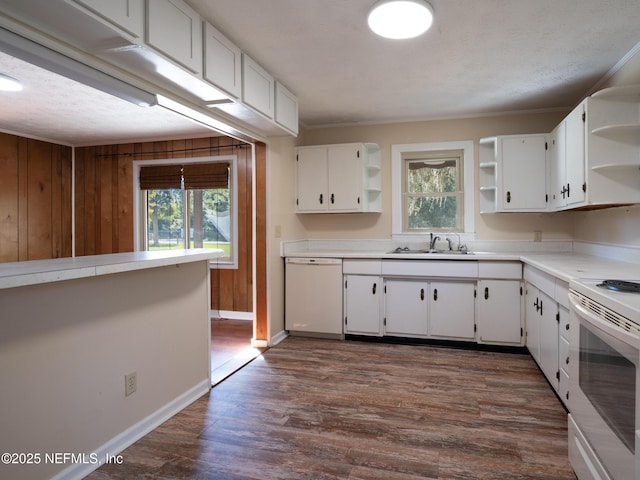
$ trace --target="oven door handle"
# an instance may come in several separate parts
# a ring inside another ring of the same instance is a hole
[[[640,334],[630,332],[607,320],[595,314],[581,304],[570,291],[569,297],[571,308],[575,310],[579,316],[591,325],[607,333],[620,341],[627,343],[636,347],[636,348],[640,347]]]

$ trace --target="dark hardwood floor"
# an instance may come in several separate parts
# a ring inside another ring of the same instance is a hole
[[[436,347],[295,338],[288,338],[221,383],[218,386],[123,452],[123,465],[105,465],[89,476],[89,480],[112,479],[370,479],[403,480],[423,478],[446,479],[501,479],[576,480],[567,460],[566,413],[529,355],[473,351]]]

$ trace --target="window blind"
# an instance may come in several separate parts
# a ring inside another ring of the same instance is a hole
[[[214,163],[196,163],[183,165],[183,170],[184,188],[193,190],[198,189],[204,189],[227,188],[229,181],[229,164],[224,162],[218,162]]]
[[[141,167],[139,176],[140,184],[140,189],[146,189],[151,190],[158,189],[181,189],[184,181],[184,188],[193,190],[200,189],[228,188],[229,184],[229,170],[230,164],[225,162],[214,162],[212,163],[194,163],[182,165],[158,165]]]
[[[155,165],[153,166],[149,166],[141,167],[139,177],[141,189],[159,189],[181,189],[182,173],[182,165]]]

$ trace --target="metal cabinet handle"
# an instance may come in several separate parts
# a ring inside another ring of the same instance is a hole
[[[424,301],[424,289],[423,287],[420,291],[420,297],[421,301]]]
[[[485,287],[484,296],[484,297],[486,301],[489,297],[489,288],[487,287]]]
[[[335,197],[333,193],[332,193],[330,198],[331,204],[334,204],[335,202]]]
[[[567,197],[568,199],[570,196],[570,185],[568,182],[566,191]]]
[[[539,308],[541,316],[543,315],[543,303],[541,299],[540,302]]]
[[[567,323],[565,329],[568,331],[570,328],[570,324]]]
[[[436,289],[434,289],[433,296],[434,301],[437,301],[438,295],[438,290]]]
[[[373,283],[372,292],[373,296],[374,295],[376,294],[377,287],[377,283]]]
[[[569,359],[570,361],[569,356],[567,356],[566,359],[566,363],[568,366],[569,363]]]
[[[540,311],[539,310],[539,300],[537,297],[536,299],[533,305],[534,305],[535,309],[536,307],[536,312]]]
[[[511,195],[510,191],[507,191],[506,195],[506,199],[507,203],[510,203],[511,199]]]
[[[319,197],[319,203],[322,204],[323,204],[323,194],[321,193]]]

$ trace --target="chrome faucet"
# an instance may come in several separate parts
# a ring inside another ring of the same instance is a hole
[[[441,238],[438,236],[434,236],[433,233],[430,233],[430,250],[434,250],[435,248],[435,242]]]

